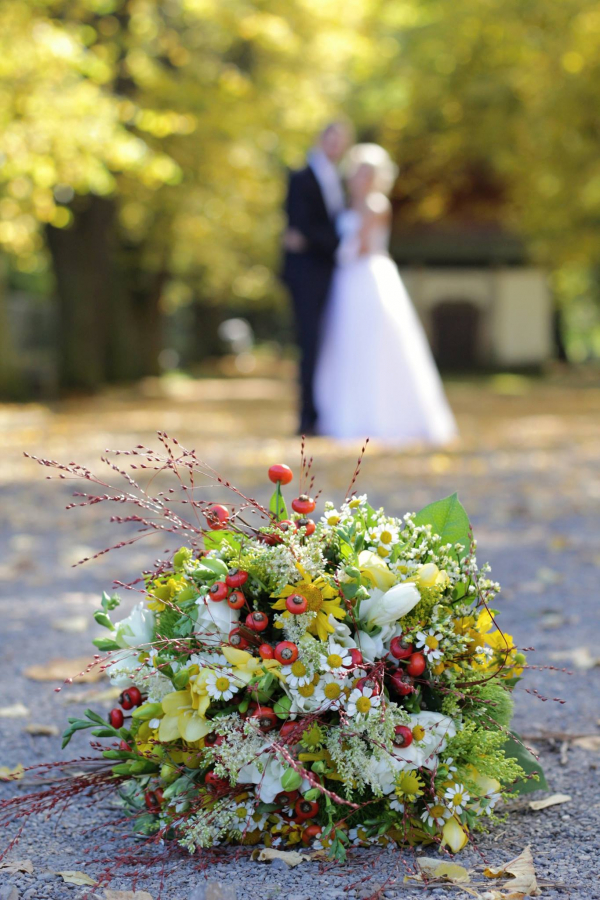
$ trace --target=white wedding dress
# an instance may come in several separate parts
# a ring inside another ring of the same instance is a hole
[[[372,437],[406,444],[419,441],[437,445],[445,444],[456,435],[457,429],[426,336],[396,267],[388,254],[389,230],[384,226],[376,226],[370,234],[368,253],[359,255],[360,214],[351,209],[341,214],[338,226],[342,239],[323,325],[323,334],[315,377],[315,397],[318,414],[318,433],[343,439]]]

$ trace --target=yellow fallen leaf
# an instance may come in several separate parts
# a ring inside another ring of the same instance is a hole
[[[316,851],[306,854],[301,854],[295,851],[281,851],[269,848],[265,848],[252,854],[253,859],[260,862],[270,862],[277,859],[283,861],[290,867],[295,867],[303,862],[322,857],[325,855],[323,851]]]
[[[55,630],[67,633],[77,633],[84,632],[90,624],[89,618],[85,616],[73,616],[71,617],[58,619],[51,621],[51,627]]]
[[[21,703],[17,703],[10,706],[0,707],[0,718],[11,718],[26,717],[29,713],[29,709]]]
[[[88,657],[65,659],[61,658],[53,659],[44,664],[33,665],[24,671],[24,675],[31,680],[40,681],[65,681],[71,677],[74,683],[95,683],[103,677],[103,673],[98,665],[88,672],[86,670],[91,661]]]
[[[498,878],[508,876],[513,877],[502,885],[502,890],[497,896],[503,900],[521,900],[528,896],[536,896],[540,893],[537,884],[531,849],[527,846],[519,856],[500,867],[489,867],[485,869],[483,874],[488,878]]]
[[[23,860],[14,860],[16,861],[8,860],[0,861],[0,870],[4,870],[10,874],[25,873],[32,874],[34,870],[33,864],[30,859],[25,859]]]
[[[544,799],[529,802],[529,808],[535,811],[539,811],[550,807],[568,802],[571,800],[571,796],[564,794],[555,794]]]
[[[112,687],[104,689],[92,689],[77,693],[73,692],[67,693],[63,699],[63,703],[68,704],[74,704],[85,703],[92,701],[98,703],[115,700],[122,693],[122,688]]]
[[[600,735],[590,735],[574,739],[572,742],[572,746],[589,751],[596,752],[600,751]]]
[[[430,879],[441,879],[455,884],[466,883],[470,882],[470,876],[468,872],[465,868],[450,861],[424,857],[419,857],[417,861],[422,872]]]
[[[23,731],[33,735],[37,735],[54,736],[59,734],[59,729],[54,725],[39,723],[30,723],[24,727]]]
[[[60,875],[66,883],[77,885],[88,885],[95,886],[98,882],[91,878],[83,872],[79,871],[58,871],[53,874]]]
[[[105,900],[153,900],[152,895],[145,891],[138,891],[105,889]]]
[[[24,773],[24,768],[20,762],[13,770],[5,766],[0,766],[0,781],[7,781],[22,780]]]

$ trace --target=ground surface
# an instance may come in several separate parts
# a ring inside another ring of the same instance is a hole
[[[600,752],[574,747],[568,736],[600,735],[598,585],[600,568],[600,387],[570,380],[534,382],[504,376],[478,385],[455,383],[449,389],[463,435],[456,447],[440,452],[373,447],[367,455],[359,487],[395,513],[413,510],[456,489],[473,520],[481,561],[488,558],[503,586],[502,623],[520,646],[536,648],[529,662],[570,668],[571,677],[546,670],[531,671],[517,691],[516,726],[540,752],[552,792],[569,793],[571,802],[535,813],[521,800],[510,818],[462,855],[459,862],[481,872],[483,861],[500,865],[530,844],[544,897],[600,898],[597,877],[600,852]],[[56,683],[40,683],[25,676],[26,668],[60,657],[71,659],[88,655],[95,629],[90,617],[101,591],[117,578],[126,580],[152,560],[161,543],[116,552],[89,566],[72,569],[71,563],[110,542],[111,527],[98,509],[64,512],[70,485],[44,481],[44,471],[21,457],[22,450],[67,461],[92,462],[104,449],[149,443],[156,429],[164,429],[194,448],[235,482],[263,497],[265,467],[276,460],[296,464],[299,443],[293,437],[292,391],[288,382],[252,380],[155,383],[91,401],[73,401],[54,409],[38,406],[0,407],[0,582],[1,626],[0,766],[30,765],[45,760],[72,758],[87,751],[84,738],[61,754],[59,737],[33,735],[23,729],[32,723],[63,727],[64,719],[89,705],[109,709],[105,683],[78,685],[55,694]],[[346,867],[305,864],[291,871],[226,856],[209,866],[205,876],[234,888],[237,900],[253,900],[385,896],[455,897],[458,888],[403,884],[403,877],[415,867],[412,853],[359,851]],[[85,896],[85,888],[63,884],[56,870],[82,870],[97,878],[104,866],[98,861],[115,855],[115,813],[107,803],[90,810],[82,806],[50,820],[30,819],[13,858],[31,858],[34,874],[12,875],[0,872],[0,898],[31,900]],[[313,440],[318,486],[336,501],[345,494],[359,448]],[[191,859],[181,856],[168,876],[160,897],[169,900],[201,899],[206,882]],[[159,895],[159,865],[147,866],[137,887]],[[113,880],[113,888],[133,888],[133,878],[125,872]],[[1,794],[27,791],[26,779],[18,785],[0,785]],[[20,717],[1,713],[21,703]],[[524,688],[537,689],[548,701],[542,702]]]

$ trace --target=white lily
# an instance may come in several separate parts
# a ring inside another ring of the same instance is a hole
[[[277,794],[284,790],[280,780],[290,766],[282,764],[278,758],[272,754],[272,749],[268,745],[260,755],[260,761],[264,767],[261,772],[255,762],[249,763],[242,767],[237,774],[237,784],[251,783],[255,785],[255,797],[266,803],[271,803]],[[311,784],[304,778],[299,789],[301,792],[309,789]]]
[[[376,626],[385,626],[395,623],[414,608],[421,599],[419,591],[414,583],[405,582],[396,585],[385,592],[375,588],[369,597],[360,601],[359,620],[368,630]]]
[[[107,670],[111,681],[114,686],[124,688],[130,686],[133,676],[140,670],[141,664],[139,658],[141,650],[148,650],[153,639],[154,631],[154,612],[145,608],[144,603],[140,601],[132,610],[129,616],[117,623],[113,636],[114,640],[124,651],[112,654],[110,665]]]

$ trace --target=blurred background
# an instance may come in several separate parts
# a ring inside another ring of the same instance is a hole
[[[12,0],[0,9],[0,396],[7,400],[55,400],[158,377],[180,380],[210,376],[292,379],[294,370],[291,317],[278,274],[286,168],[300,164],[317,131],[329,117],[344,112],[356,123],[358,139],[380,141],[393,155],[401,170],[394,195],[393,253],[423,321],[442,372],[477,382],[488,373],[557,374],[563,365],[586,366],[586,379],[594,378],[600,349],[600,124],[598,120],[600,3],[588,0],[464,0],[458,5],[440,0]]]

